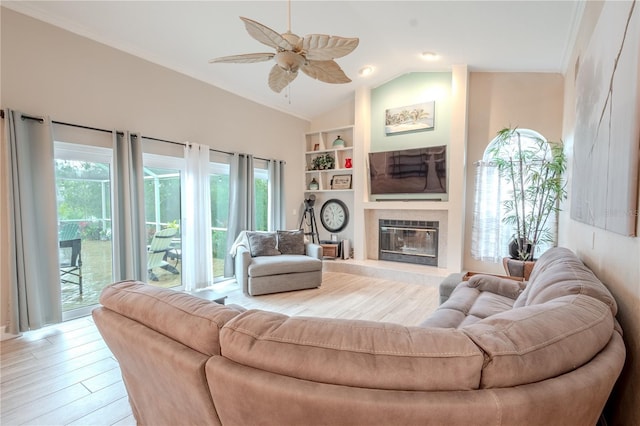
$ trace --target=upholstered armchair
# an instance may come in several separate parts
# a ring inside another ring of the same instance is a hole
[[[322,248],[319,244],[305,243],[303,231],[279,231],[275,232],[245,232],[239,236],[232,254],[235,253],[235,273],[237,282],[242,288],[244,293],[253,296],[265,294],[307,289],[319,287],[322,281]]]

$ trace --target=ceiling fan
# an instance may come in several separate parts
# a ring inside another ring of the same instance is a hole
[[[262,43],[276,50],[272,53],[256,53],[228,56],[211,59],[208,63],[249,63],[266,61],[274,59],[276,63],[270,71],[268,83],[273,92],[279,93],[296,78],[299,70],[311,77],[327,83],[347,83],[352,82],[333,59],[342,57],[353,51],[358,45],[360,39],[318,34],[311,34],[301,38],[291,32],[290,2],[289,0],[288,17],[288,31],[281,34],[251,19],[241,17],[250,36]]]

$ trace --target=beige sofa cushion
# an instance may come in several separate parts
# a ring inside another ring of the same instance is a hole
[[[225,323],[243,311],[243,308],[226,306],[202,299],[177,291],[170,291],[135,281],[123,281],[105,287],[100,296],[100,303],[106,308],[125,316],[175,340],[179,341],[197,351],[207,355],[220,355],[219,331]]]
[[[407,390],[465,390],[478,388],[484,358],[482,353],[470,339],[460,330],[408,327],[392,324],[363,321],[300,317],[291,317],[271,312],[251,310],[240,315],[225,325],[220,334],[222,354],[225,358],[243,365],[274,373],[310,381],[368,388]]]
[[[547,302],[563,295],[572,294],[580,294],[590,296],[608,305],[614,317],[617,313],[617,305],[615,300],[608,290],[593,273],[590,269],[583,264],[570,249],[562,248],[554,248],[544,253],[536,263],[527,286],[514,304],[514,308]]]
[[[480,274],[475,275],[471,276],[467,282],[469,287],[476,288],[480,291],[490,292],[496,294],[513,299],[514,301],[520,295],[527,285],[523,282],[501,277],[492,275]]]
[[[459,284],[447,300],[433,313],[426,318],[420,325],[424,327],[459,328],[475,323],[490,316],[512,309],[515,297],[521,292],[522,283],[511,280],[481,275],[476,275],[469,280]]]
[[[614,320],[608,305],[588,296],[582,295],[566,295],[542,304],[532,305],[507,311],[462,328],[469,336],[485,353],[487,358],[483,370],[481,388],[494,388],[514,386],[539,381],[568,372],[586,363],[605,347],[611,338],[614,325]]]
[[[446,302],[420,325],[422,326],[453,327],[463,330],[486,353],[486,360],[482,375],[481,388],[507,387],[539,381],[565,373],[588,362],[609,342],[614,329],[616,306],[615,301],[607,289],[583,263],[569,249],[555,248],[546,252],[536,263],[528,283],[523,283],[499,277],[478,274],[458,285]]]

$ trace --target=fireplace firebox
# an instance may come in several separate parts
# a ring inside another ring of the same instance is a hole
[[[438,221],[395,220],[379,219],[379,259],[384,260],[417,264],[433,266],[438,266]]]

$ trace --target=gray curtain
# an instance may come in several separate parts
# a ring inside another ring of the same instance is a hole
[[[230,253],[230,250],[237,236],[244,230],[253,230],[255,227],[255,204],[254,187],[253,156],[246,154],[241,154],[235,153],[231,158],[230,165],[229,212],[227,236],[227,247],[224,268],[224,277],[232,277],[234,274],[234,260]]]
[[[268,160],[269,186],[268,190],[269,192],[269,207],[268,214],[269,220],[268,229],[271,231],[286,229],[286,213],[284,179],[285,165],[285,161],[273,160]]]
[[[59,259],[53,135],[50,118],[30,117],[16,111],[5,110],[5,133],[8,165],[9,209],[9,255],[10,259],[9,283],[10,303],[5,304],[11,312],[7,331],[13,334],[60,322],[62,318],[61,307],[61,293],[59,275]]]
[[[134,280],[147,281],[147,267],[146,232],[144,206],[144,183],[141,136],[134,133],[113,131],[113,153],[114,175],[112,179],[114,188],[114,192],[118,196],[113,198],[113,221],[112,228],[114,268],[114,280]]]

